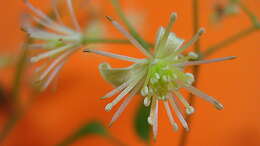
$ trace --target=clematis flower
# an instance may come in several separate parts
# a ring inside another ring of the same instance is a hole
[[[35,14],[29,17],[42,27],[37,27],[32,25],[29,20],[24,21],[24,23],[22,27],[24,31],[28,33],[30,38],[32,38],[34,42],[28,47],[31,49],[35,49],[43,51],[37,55],[30,58],[31,63],[36,63],[43,60],[48,60],[36,69],[36,71],[39,75],[36,80],[39,84],[41,86],[41,90],[45,90],[49,85],[55,78],[69,57],[81,47],[86,45],[88,41],[87,36],[91,30],[86,30],[82,31],[75,15],[73,8],[72,1],[70,0],[66,0],[66,4],[68,8],[71,20],[74,28],[70,28],[64,25],[61,19],[61,17],[57,8],[57,0],[52,0],[53,7],[53,11],[58,21],[53,20],[45,14],[40,10],[33,6],[28,0],[24,0],[25,5]]]
[[[86,49],[85,52],[95,53],[101,55],[111,57],[122,60],[133,62],[132,66],[124,68],[113,68],[107,63],[100,64],[99,68],[100,72],[104,79],[116,87],[116,88],[111,91],[101,98],[104,99],[112,97],[116,95],[116,98],[110,103],[106,105],[105,110],[109,111],[122,100],[125,99],[113,116],[110,125],[114,123],[125,109],[134,96],[140,93],[144,101],[144,105],[151,108],[149,118],[147,119],[149,123],[153,128],[153,132],[154,138],[156,138],[158,129],[158,112],[159,102],[162,102],[166,110],[170,123],[176,131],[178,127],[172,115],[172,110],[174,110],[183,127],[188,131],[189,128],[183,116],[177,101],[178,99],[185,106],[187,114],[191,114],[194,112],[194,108],[187,102],[180,91],[180,88],[183,88],[214,105],[219,110],[223,109],[223,105],[213,97],[209,96],[198,89],[192,86],[192,84],[195,80],[193,74],[185,72],[185,68],[189,66],[216,62],[233,59],[235,57],[227,57],[208,60],[189,61],[198,59],[199,56],[195,53],[191,52],[186,55],[183,54],[184,49],[185,50],[198,40],[205,30],[201,28],[194,37],[185,44],[183,39],[177,37],[174,33],[170,32],[176,18],[176,14],[174,12],[170,17],[170,22],[166,28],[160,27],[158,31],[153,53],[146,49],[118,23],[108,16],[108,18],[112,23],[124,36],[128,38],[131,43],[148,57],[141,59],[120,55],[98,50]]]

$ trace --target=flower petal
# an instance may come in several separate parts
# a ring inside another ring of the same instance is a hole
[[[171,32],[168,37],[166,44],[166,47],[164,48],[158,47],[159,43],[161,40],[165,32],[165,28],[161,27],[160,27],[158,32],[157,35],[156,41],[155,48],[160,49],[155,51],[155,52],[159,54],[157,55],[156,53],[156,56],[160,57],[164,57],[170,54],[171,54],[183,44],[184,40],[179,38],[175,35],[176,34]]]
[[[123,84],[124,82],[128,81],[134,72],[142,66],[142,68],[145,67],[139,64],[134,64],[129,67],[123,68],[111,68],[111,66],[107,63],[103,63],[99,65],[99,70],[103,78],[110,83],[115,86],[119,86]]]

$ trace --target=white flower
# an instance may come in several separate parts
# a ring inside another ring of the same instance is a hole
[[[204,29],[200,29],[196,35],[189,41],[183,45],[184,40],[180,39],[173,33],[170,30],[176,18],[176,14],[175,13],[170,16],[170,22],[166,28],[160,27],[156,39],[154,51],[151,53],[141,46],[137,40],[128,33],[120,24],[108,17],[108,18],[117,29],[136,47],[148,57],[144,59],[140,59],[119,55],[97,50],[87,49],[85,51],[132,62],[135,63],[128,68],[111,68],[109,64],[105,63],[101,64],[99,68],[101,73],[105,80],[117,87],[105,95],[102,99],[109,98],[117,94],[117,97],[105,107],[105,111],[110,111],[113,107],[123,99],[124,100],[112,118],[110,125],[118,118],[135,95],[140,92],[144,100],[144,106],[150,106],[151,110],[149,118],[147,120],[153,127],[154,136],[156,139],[158,128],[158,110],[159,102],[162,102],[165,108],[171,124],[176,131],[178,127],[172,115],[171,108],[172,107],[181,123],[184,128],[188,130],[189,128],[180,110],[177,100],[180,100],[186,108],[186,113],[191,115],[194,111],[194,108],[189,104],[179,91],[180,88],[184,88],[195,95],[213,104],[219,110],[223,109],[223,105],[211,96],[209,96],[192,86],[194,79],[193,75],[190,73],[185,73],[184,68],[191,65],[197,65],[233,59],[235,57],[227,57],[209,60],[189,61],[190,60],[198,57],[198,54],[190,53],[186,56],[182,54],[184,50],[190,46],[199,39],[199,38],[204,31]]]
[[[33,64],[42,60],[48,60],[43,64],[35,70],[40,73],[37,80],[41,86],[41,90],[45,90],[57,75],[69,57],[83,45],[87,44],[86,43],[85,35],[81,31],[81,29],[77,20],[74,13],[72,4],[71,0],[66,0],[67,5],[71,19],[75,28],[75,30],[68,27],[64,25],[61,21],[60,15],[57,9],[55,4],[56,0],[53,0],[53,8],[57,18],[58,22],[55,21],[50,18],[40,10],[33,6],[28,0],[24,0],[24,2],[30,10],[34,12],[35,15],[30,16],[35,22],[44,28],[36,27],[32,26],[29,22],[29,20],[25,20],[22,28],[29,34],[30,38],[32,38],[34,42],[28,47],[31,49],[38,49],[44,51],[33,57],[32,56],[30,60]]]

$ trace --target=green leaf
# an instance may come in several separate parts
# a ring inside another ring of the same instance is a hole
[[[58,146],[66,146],[73,143],[78,140],[84,137],[91,135],[98,135],[106,137],[109,135],[106,129],[100,122],[96,121],[91,121],[93,122],[90,122],[86,124],[81,127],[74,133],[64,140],[64,141],[57,145]]]
[[[140,104],[140,106],[135,116],[134,127],[135,125],[135,130],[137,134],[140,138],[148,143],[150,140],[150,133],[151,129],[149,124],[147,120],[150,112],[150,107],[146,107],[142,104]]]

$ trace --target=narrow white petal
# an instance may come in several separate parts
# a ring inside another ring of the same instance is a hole
[[[126,29],[117,22],[110,17],[107,17],[108,20],[111,21],[111,22],[124,36],[129,39],[129,41],[143,53],[147,56],[150,57],[152,57],[152,55],[144,48],[143,47],[128,31],[126,31]]]
[[[54,23],[50,23],[36,17],[32,16],[33,20],[42,25],[48,28],[61,33],[66,34],[75,34],[76,32],[62,25],[57,24],[53,22]]]
[[[113,116],[111,122],[110,120],[109,126],[113,126],[112,125],[119,117],[125,109],[130,102],[140,89],[140,88],[142,84],[140,84],[137,86],[132,90],[128,96],[123,102],[120,106],[118,110],[117,110]]]
[[[144,60],[143,59],[139,59],[131,57],[121,55],[115,54],[108,52],[98,50],[92,49],[85,49],[84,52],[88,52],[98,54],[100,55],[109,57],[118,59],[127,61],[131,62],[140,63],[144,63]]]
[[[174,66],[189,66],[194,65],[207,64],[211,63],[224,61],[229,60],[235,59],[237,57],[233,56],[231,56],[227,57],[220,58],[205,60],[193,61],[183,62],[185,63],[174,64]]]
[[[31,62],[37,62],[42,59],[55,55],[64,51],[69,48],[73,47],[73,45],[71,44],[67,45],[66,45],[62,47],[49,51],[38,55],[39,56],[35,56],[31,58]]]
[[[109,98],[118,93],[122,90],[128,86],[134,81],[135,81],[135,80],[140,78],[144,75],[142,71],[140,72],[139,70],[137,73],[132,76],[134,77],[132,77],[127,81],[122,84],[116,88],[109,92],[105,95],[102,97],[100,98],[103,99]]]
[[[205,29],[204,28],[200,28],[199,30],[191,40],[185,44],[179,49],[178,48],[177,53],[180,53],[195,43],[205,31]]]
[[[172,115],[171,110],[169,106],[168,101],[163,101],[165,109],[166,109],[166,112],[169,119],[170,123],[173,127],[173,128],[176,132],[178,130],[178,126],[174,119]]]
[[[67,51],[61,55],[51,63],[49,67],[43,72],[39,78],[39,80],[43,80],[54,67],[63,60],[74,52],[76,49],[72,49]]]
[[[100,98],[103,99],[109,98],[118,93],[129,85],[129,81],[127,81],[125,82],[116,88],[109,92],[105,95],[102,97]]]
[[[195,95],[202,98],[203,99],[213,104],[218,110],[222,110],[224,107],[221,103],[212,97],[204,93],[196,88],[192,86],[186,86],[183,88],[185,88],[190,92]]]
[[[29,1],[30,0],[24,0],[25,5],[30,9],[37,15],[49,23],[53,23],[53,21],[45,14],[40,10],[33,6]]]
[[[149,124],[152,126],[153,126],[154,122],[153,124],[154,119],[155,115],[154,117],[155,113],[156,103],[156,98],[154,97],[152,97],[152,102],[150,112],[148,119],[147,119]]]
[[[159,104],[158,106],[158,100],[154,101],[156,102],[155,105],[154,114],[153,129],[153,134],[154,140],[156,140],[158,133],[158,108]]]
[[[44,91],[49,85],[53,80],[57,74],[58,74],[60,70],[63,66],[65,62],[64,62],[60,64],[55,68],[46,81],[45,83],[44,81],[43,87],[42,85],[41,91]]]
[[[188,125],[181,112],[178,106],[178,104],[174,98],[175,97],[169,96],[169,99],[170,103],[174,110],[178,118],[185,129],[187,132],[189,129]]]
[[[67,0],[67,4],[70,14],[70,16],[72,20],[72,22],[74,26],[77,30],[79,33],[81,30],[81,29],[76,17],[73,7],[72,2],[71,0]]]
[[[114,106],[124,98],[137,84],[143,76],[140,76],[134,80],[130,83],[128,87],[127,87],[113,100],[110,104],[111,108],[113,108],[113,106]]]
[[[174,91],[174,93],[179,99],[185,107],[186,108],[186,112],[187,114],[191,114],[194,113],[195,110],[194,109],[187,101],[182,95],[180,92],[176,91]]]
[[[59,0],[52,0],[51,2],[54,13],[56,18],[59,22],[61,24],[63,24],[61,17],[61,16],[57,7],[58,1]]]

